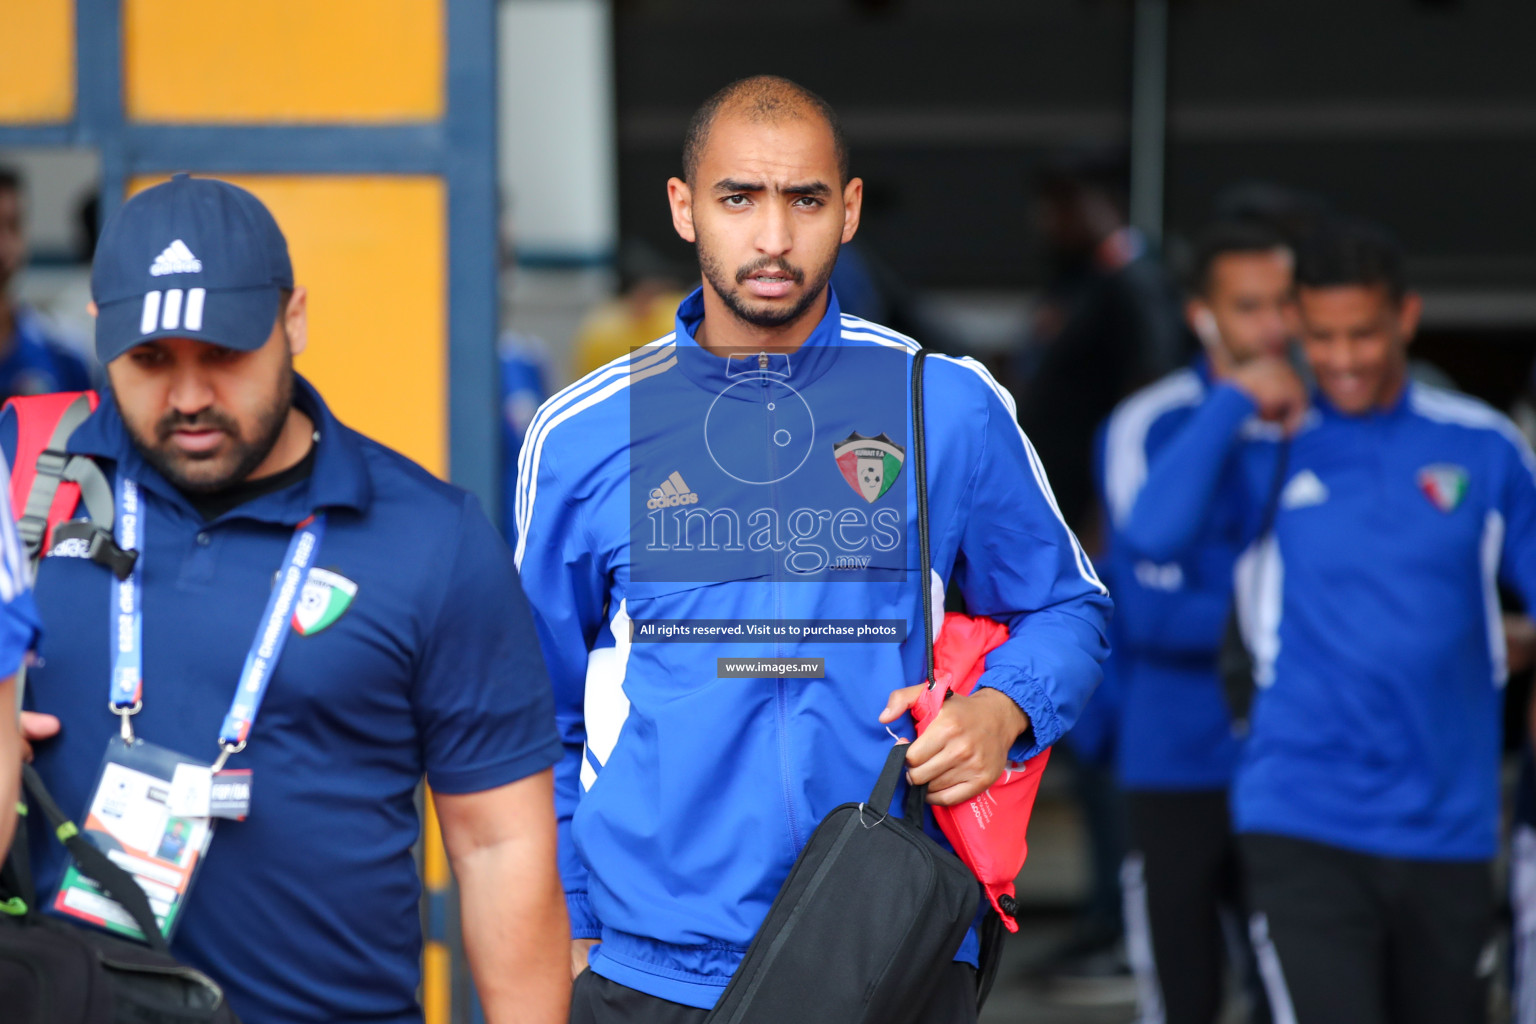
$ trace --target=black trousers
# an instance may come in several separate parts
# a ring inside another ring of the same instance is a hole
[[[1178,792],[1132,791],[1125,794],[1131,850],[1122,872],[1128,955],[1136,975],[1141,1019],[1169,1024],[1215,1024],[1222,1012],[1228,963],[1235,957],[1240,974],[1246,979],[1255,977],[1246,938],[1244,906],[1236,838],[1232,835],[1226,790]],[[1258,984],[1250,984],[1251,1022],[1269,1020]]]
[[[581,973],[574,982],[569,1024],[702,1024],[709,1011],[676,1003],[639,992],[600,976],[589,969]],[[968,965],[956,962],[945,971],[939,986],[920,1019],[920,1024],[977,1024],[976,971]]]
[[[1252,910],[1251,935],[1277,1022],[1304,1024],[1473,1024],[1487,1020],[1487,977],[1493,959],[1486,952],[1492,935],[1494,908],[1491,868],[1487,863],[1422,861],[1374,856],[1282,836],[1254,834],[1240,838]]]

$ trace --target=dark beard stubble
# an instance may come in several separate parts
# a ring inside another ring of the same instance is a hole
[[[142,457],[179,491],[198,494],[212,494],[244,481],[269,455],[278,441],[292,407],[293,372],[291,361],[280,378],[277,391],[268,407],[257,417],[253,432],[255,439],[248,442],[240,435],[237,424],[220,410],[208,409],[191,416],[172,411],[163,416],[155,426],[155,442],[151,443],[139,434],[135,427],[124,420],[131,440]],[[183,471],[185,466],[206,463],[209,459],[186,455],[171,447],[172,433],[179,427],[212,428],[222,430],[232,442],[233,466],[228,472],[215,479],[194,478]]]
[[[730,312],[739,320],[758,328],[771,329],[795,322],[817,301],[829,282],[836,261],[835,257],[818,269],[809,286],[804,289],[799,299],[788,309],[751,309],[737,287],[755,272],[772,267],[792,275],[798,284],[805,280],[805,273],[781,258],[764,257],[743,267],[733,276],[727,273],[722,265],[703,245],[698,245],[698,256],[702,274]]]

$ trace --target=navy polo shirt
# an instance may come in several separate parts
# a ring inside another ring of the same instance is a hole
[[[329,517],[316,565],[356,583],[356,596],[341,615],[322,629],[290,635],[248,743],[229,765],[254,770],[252,807],[247,821],[220,821],[174,938],[173,953],[219,980],[245,1024],[348,1021],[419,1022],[420,888],[411,850],[421,831],[414,796],[423,774],[438,793],[462,794],[498,787],[549,768],[561,754],[543,662],[510,552],[473,497],[337,422],[312,387],[300,379],[294,396],[320,434],[313,476],[207,521],[134,450],[110,394],[70,440],[70,451],[99,457],[110,477],[122,466],[140,481],[146,505],[142,551],[144,706],[133,722],[139,737],[201,760],[216,757],[218,731],[295,524],[317,509]],[[82,814],[117,719],[108,711],[110,572],[85,558],[50,556],[39,567],[35,598],[47,631],[27,691],[29,707],[61,717],[62,735],[38,746],[37,767],[68,813]],[[50,893],[62,874],[63,850],[44,833],[32,836],[40,891]],[[0,447],[15,452],[14,413],[0,421]]]

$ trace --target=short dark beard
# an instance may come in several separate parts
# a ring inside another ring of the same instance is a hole
[[[779,328],[794,322],[804,315],[825,291],[836,262],[835,258],[819,269],[795,304],[787,309],[754,310],[746,306],[737,287],[754,273],[772,267],[791,275],[797,283],[804,283],[805,273],[781,258],[765,257],[740,268],[732,278],[723,267],[702,245],[698,249],[702,275],[734,317],[754,327],[765,329]]]
[[[155,443],[148,443],[125,418],[124,425],[138,453],[170,483],[182,492],[203,495],[215,493],[242,482],[270,455],[280,437],[292,408],[293,372],[291,364],[281,376],[278,388],[272,402],[256,421],[253,440],[247,441],[240,436],[237,424],[222,412],[209,408],[189,417],[171,410],[155,426]],[[191,479],[179,468],[183,463],[201,461],[182,455],[170,455],[169,440],[177,427],[207,427],[222,430],[232,441],[236,455],[234,466],[228,474],[213,480]]]

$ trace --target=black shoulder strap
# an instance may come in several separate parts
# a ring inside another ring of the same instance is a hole
[[[913,432],[913,468],[916,496],[919,556],[921,575],[920,585],[924,619],[926,677],[932,687],[935,672],[934,653],[934,610],[932,604],[931,581],[932,575],[928,499],[926,480],[926,448],[923,387],[926,350],[920,349],[913,356],[911,389]]]
[[[31,868],[27,832],[28,804],[22,799],[18,804],[16,821],[10,851],[0,868],[0,906],[8,916],[24,916],[33,912],[36,904],[36,894]]]
[[[160,930],[146,895],[130,874],[113,862],[85,836],[81,835],[77,826],[67,818],[33,767],[27,763],[23,768],[23,781],[33,802],[42,812],[55,834],[65,846],[81,872],[93,880],[132,917],[150,946],[160,952],[168,952],[168,945]]]
[[[926,481],[926,441],[924,407],[923,369],[927,350],[919,349],[913,356],[911,388],[913,429],[912,458],[917,508],[917,519],[922,600],[925,636],[925,662],[928,682],[931,687],[935,676],[934,638],[935,634],[931,579],[932,575],[928,497]],[[977,978],[977,1007],[984,1005],[989,995],[999,967],[1005,932],[1000,915],[988,905],[979,934],[981,945]],[[915,786],[910,788],[904,811],[907,818],[920,825],[926,796],[926,786]],[[891,779],[892,791],[885,793],[885,804],[876,806],[883,812],[894,792],[895,775]],[[893,749],[891,760],[899,750],[904,761],[906,745],[900,745]]]
[[[922,601],[924,620],[926,677],[931,688],[935,674],[934,636],[935,632],[931,582],[932,575],[928,499],[926,480],[926,444],[924,410],[923,371],[927,350],[920,349],[914,354],[912,371],[913,467],[917,507],[917,518]],[[904,808],[905,816],[920,825],[927,795],[926,785],[912,785],[909,789]]]

